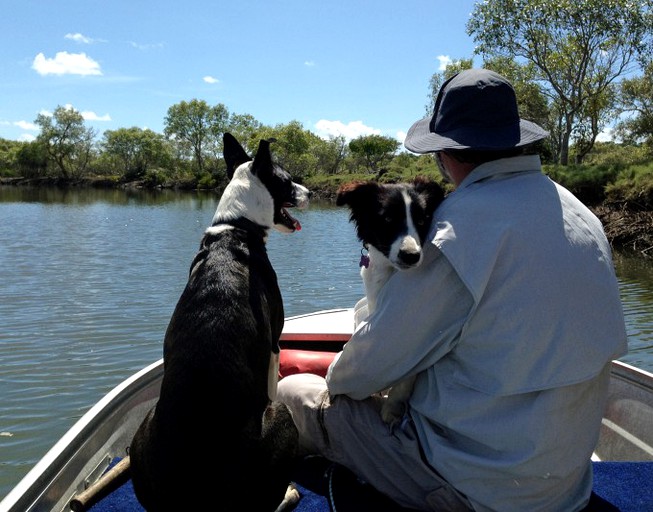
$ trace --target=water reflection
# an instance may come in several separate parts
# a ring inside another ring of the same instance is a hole
[[[616,253],[614,259],[620,283],[621,294],[629,341],[629,353],[621,359],[626,362],[653,372],[653,261],[644,259],[632,254]]]

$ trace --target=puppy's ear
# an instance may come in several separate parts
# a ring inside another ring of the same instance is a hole
[[[367,198],[371,198],[376,195],[379,188],[378,183],[374,182],[356,181],[344,184],[339,187],[336,198],[336,206],[351,205],[361,202]]]
[[[443,188],[436,182],[424,177],[418,176],[413,180],[415,191],[429,200],[438,204],[444,199],[445,193]]]
[[[236,168],[237,168],[244,163],[250,161],[251,159],[233,135],[229,133],[224,133],[223,138],[223,154],[227,167],[227,175],[229,179],[231,179]]]

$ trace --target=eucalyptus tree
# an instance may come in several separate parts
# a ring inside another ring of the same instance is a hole
[[[178,144],[182,150],[188,149],[199,175],[205,170],[205,160],[213,154],[217,153],[221,147],[221,137],[228,127],[229,119],[229,112],[226,106],[221,103],[210,107],[205,100],[193,99],[189,102],[183,101],[170,107],[164,120],[164,134]]]
[[[373,134],[374,135],[364,135],[350,141],[349,148],[352,154],[360,158],[365,164],[369,172],[378,175],[382,174],[383,170],[383,164],[390,161],[394,156],[400,145],[399,141],[393,138],[385,136]]]
[[[280,124],[273,127],[263,126],[259,134],[259,138],[274,139],[273,152],[275,160],[287,170],[294,178],[299,180],[316,172],[318,159],[312,150],[315,144],[321,142],[318,136],[309,131],[304,129],[302,124],[295,119],[286,124]]]
[[[81,177],[87,170],[93,155],[93,148],[96,131],[92,128],[86,127],[81,113],[71,107],[59,105],[51,116],[43,113],[38,115],[35,122],[42,129],[36,139],[46,150],[48,157],[63,178],[68,179]]]
[[[143,129],[136,127],[105,131],[103,135],[102,147],[106,155],[119,162],[121,172],[127,180],[143,178],[152,165],[163,161],[166,148],[166,141],[163,136],[149,129]]]
[[[653,60],[645,66],[643,75],[623,80],[620,85],[620,102],[621,112],[625,114],[625,118],[618,124],[617,133],[625,142],[634,143],[644,142],[653,154]]]
[[[20,142],[21,146],[16,155],[16,162],[18,170],[23,177],[31,178],[43,176],[47,172],[48,158],[48,154],[45,145],[37,140],[29,142]]]
[[[558,137],[559,152],[557,160],[564,165],[568,163],[570,141],[576,125],[583,116],[590,116],[597,126],[606,120],[605,98],[615,80],[636,69],[637,58],[650,52],[653,27],[651,15],[653,0],[495,0],[476,3],[467,25],[467,31],[477,44],[475,52],[487,56],[501,56],[520,59],[533,64],[537,72],[536,78],[541,84],[551,103],[550,108],[560,116],[551,125],[560,127],[560,134],[552,134]]]
[[[257,150],[260,139],[260,135],[263,125],[250,114],[234,114],[229,117],[228,126],[228,131],[232,133],[243,146],[247,153],[252,154]],[[219,146],[220,151],[222,151],[222,146]]]
[[[18,155],[21,150],[27,143],[0,138],[0,176],[5,173],[14,174],[18,169]]]
[[[342,135],[330,136],[327,140],[317,139],[311,149],[317,160],[317,167],[315,171],[329,175],[337,174],[342,171],[343,164],[348,154],[348,145],[345,136]]]

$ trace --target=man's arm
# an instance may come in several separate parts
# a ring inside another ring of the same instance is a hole
[[[407,376],[414,375],[432,365],[450,351],[457,341],[462,328],[473,306],[472,296],[446,258],[430,243],[423,263],[419,268],[395,273],[380,292],[375,312],[361,323],[343,350],[330,366],[327,376],[327,382],[331,395],[344,394],[356,399],[364,399],[372,394],[388,388]]]

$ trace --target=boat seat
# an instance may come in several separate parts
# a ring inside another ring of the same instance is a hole
[[[335,356],[335,352],[327,352],[307,350],[283,349],[280,352],[279,378],[298,373],[312,373],[325,377],[328,367]]]

